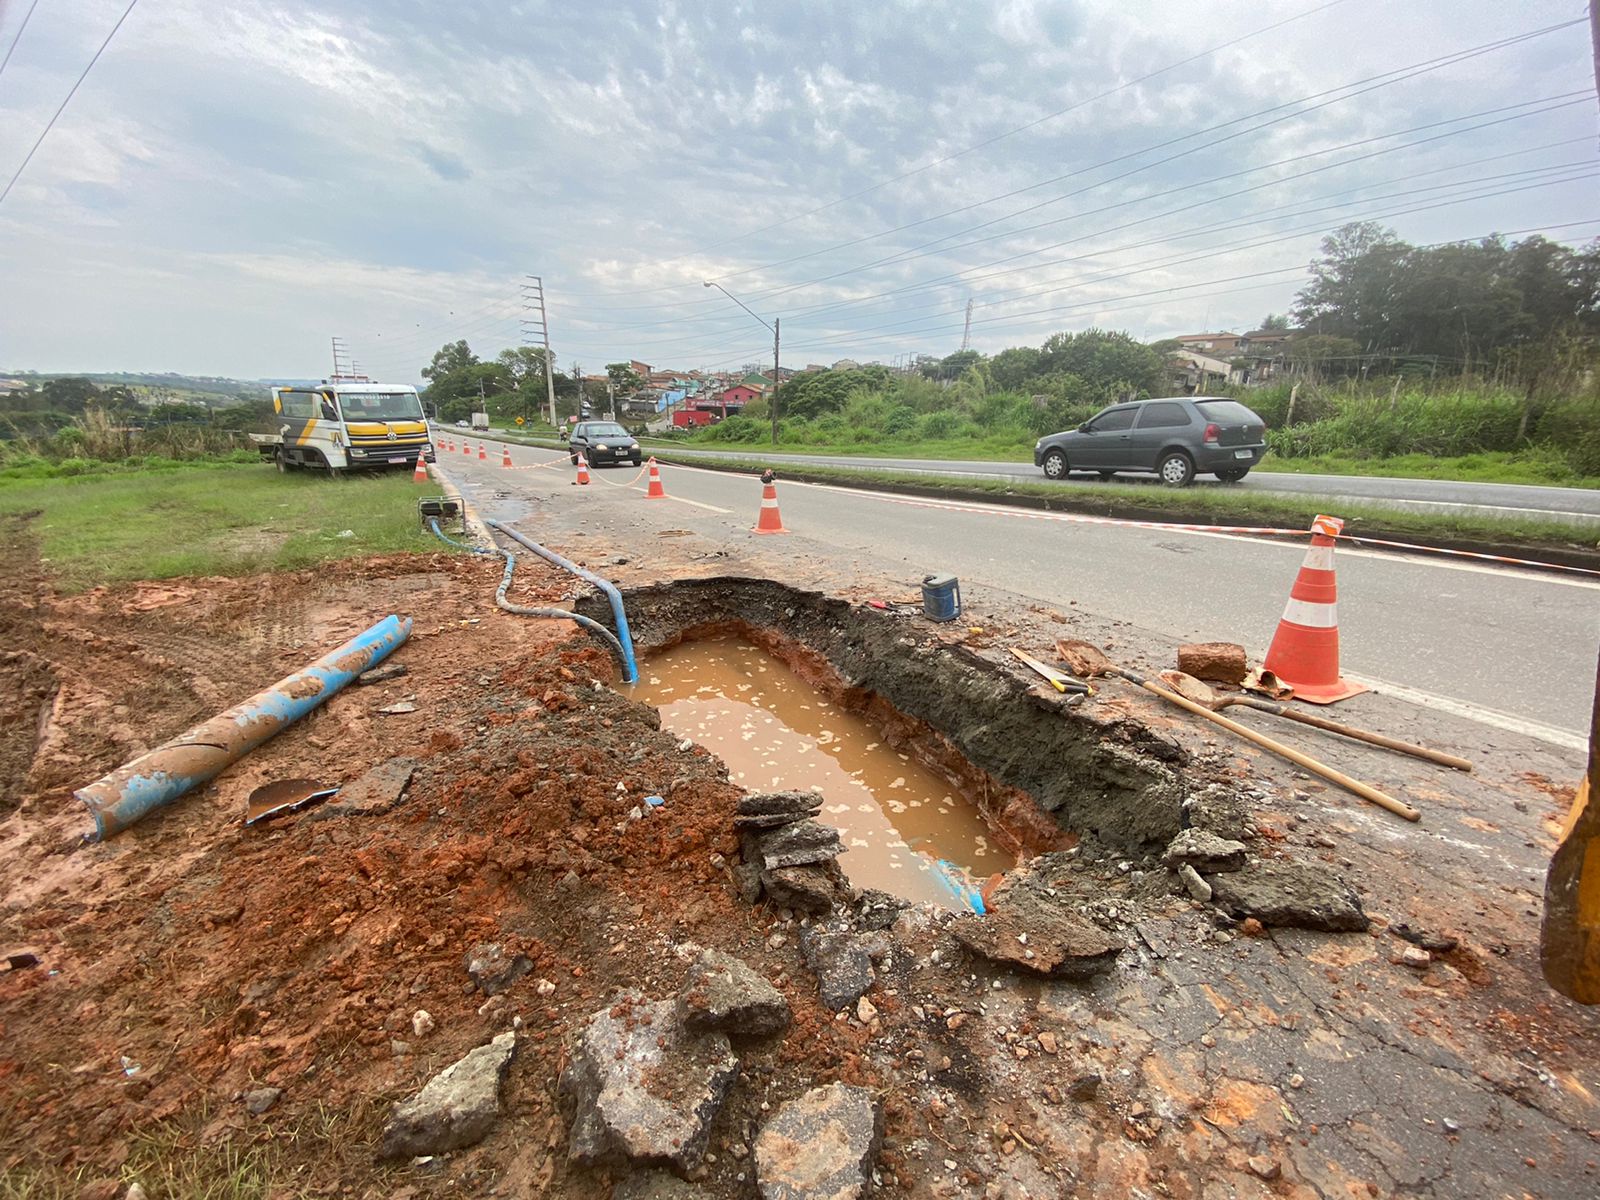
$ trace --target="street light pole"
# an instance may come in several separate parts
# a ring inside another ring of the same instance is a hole
[[[774,336],[774,366],[773,391],[769,403],[771,419],[771,439],[774,446],[778,445],[778,409],[776,393],[780,382],[779,376],[780,334],[781,318],[776,318],[770,323],[756,313],[721,285],[712,281],[702,281],[705,288],[716,288],[765,327],[771,330]]]

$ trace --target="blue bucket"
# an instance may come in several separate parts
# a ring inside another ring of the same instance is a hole
[[[923,603],[926,616],[935,621],[948,621],[956,619],[962,612],[958,578],[949,574],[931,574],[924,577],[922,584]]]

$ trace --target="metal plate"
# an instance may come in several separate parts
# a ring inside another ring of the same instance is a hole
[[[328,798],[340,790],[338,786],[328,787],[315,780],[303,779],[278,780],[260,787],[249,793],[245,825],[254,824],[274,816],[293,811],[316,801]]]

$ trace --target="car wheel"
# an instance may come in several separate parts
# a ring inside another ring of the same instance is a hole
[[[639,468],[642,464],[642,458],[637,456],[632,459],[632,464],[635,468]]]
[[[1117,473],[1117,472],[1110,470],[1102,470],[1097,473],[1102,480],[1111,480]]]
[[[1174,451],[1163,456],[1158,465],[1158,474],[1165,485],[1173,487],[1184,487],[1192,483],[1195,472],[1193,463],[1186,453]]]
[[[1042,462],[1043,473],[1048,479],[1057,480],[1065,479],[1069,471],[1067,460],[1063,452],[1058,448],[1053,448],[1044,455]]]
[[[1234,483],[1241,481],[1248,473],[1248,468],[1238,469],[1219,470],[1214,472],[1217,478],[1223,482]]]

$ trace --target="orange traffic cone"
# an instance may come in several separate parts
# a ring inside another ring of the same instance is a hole
[[[580,454],[577,461],[577,474],[576,483],[579,485],[588,485],[590,481],[586,458]]]
[[[1320,515],[1313,521],[1311,545],[1291,590],[1291,596],[1262,666],[1294,689],[1294,697],[1325,705],[1365,692],[1367,688],[1339,677],[1339,641],[1336,610],[1336,585],[1333,558],[1335,540],[1344,527],[1342,519]]]
[[[761,477],[764,487],[758,522],[753,531],[760,534],[788,533],[782,523],[777,500],[775,484],[775,475],[770,470],[763,473]]]
[[[512,459],[509,450],[509,444],[503,447],[503,458],[501,464],[502,468],[509,469],[513,467]]]
[[[470,457],[471,452],[469,443],[463,442],[462,447],[463,454]]]
[[[427,482],[429,477],[425,458],[423,454],[419,453],[416,459],[413,477],[413,482]]]
[[[480,442],[478,454],[479,461],[486,461],[487,459],[486,451],[484,443]]]
[[[653,456],[649,461],[649,472],[646,499],[652,499],[667,498],[661,479],[657,461]]]

